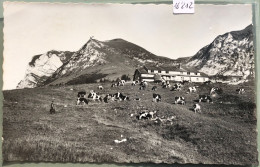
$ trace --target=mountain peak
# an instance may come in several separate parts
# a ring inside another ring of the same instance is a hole
[[[82,54],[91,49],[92,48],[100,48],[104,46],[102,42],[95,39],[94,38],[92,35],[87,42],[80,48],[78,52]]]
[[[253,34],[253,27],[254,26],[250,25],[245,28],[239,31],[233,31],[217,36],[211,44],[204,47],[192,57],[188,60],[186,65],[191,68],[195,68],[202,72],[203,72],[209,75],[227,75],[225,76],[234,75],[242,75],[245,79],[249,76],[254,75],[254,65],[253,67],[254,61],[254,57]]]

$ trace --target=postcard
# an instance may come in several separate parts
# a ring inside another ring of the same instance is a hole
[[[213,5],[196,4],[194,14],[173,14],[173,4],[95,4],[20,2],[4,2],[4,55],[3,74],[4,82],[3,93],[4,97],[3,108],[3,161],[49,162],[142,163],[197,164],[254,165],[258,164],[256,120],[256,90],[254,40],[252,17],[252,4]]]

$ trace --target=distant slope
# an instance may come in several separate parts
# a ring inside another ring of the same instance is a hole
[[[244,29],[240,31],[234,31],[220,35],[210,44],[204,47],[200,50],[194,56],[187,60],[186,67],[193,68],[205,73],[208,75],[222,75],[226,76],[235,75],[240,75],[246,78],[251,75],[254,76],[254,57],[253,34],[253,25],[250,25]]]

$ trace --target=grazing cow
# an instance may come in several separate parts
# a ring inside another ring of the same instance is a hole
[[[127,96],[125,96],[121,94],[123,96],[120,96],[120,102],[121,100],[124,101],[129,100],[131,99]]]
[[[134,86],[140,82],[137,80],[132,82],[132,86]]]
[[[103,86],[99,85],[98,88],[99,90],[103,90],[104,89]]]
[[[89,92],[91,93],[88,95],[88,98],[92,98],[94,101],[97,100],[102,101],[102,97],[99,95],[97,95],[97,92],[96,94],[93,90]]]
[[[209,102],[213,103],[213,102],[212,98],[208,95],[199,95],[199,102],[208,102],[209,104]]]
[[[140,84],[140,86],[147,86],[148,85],[147,81],[141,81]]]
[[[235,92],[238,92],[238,94],[242,94],[245,93],[245,89],[243,88],[239,88],[235,90],[237,91]]]
[[[119,97],[122,96],[122,93],[118,92],[119,93],[116,93],[112,96],[116,99],[117,99],[121,98]]]
[[[164,86],[163,84],[163,88],[170,88],[172,86],[169,84],[165,84]]]
[[[117,87],[117,84],[113,83],[112,83],[111,87]]]
[[[122,101],[129,100],[131,99],[127,96],[125,96],[121,93],[119,92],[115,94],[112,96],[116,99]]]
[[[183,97],[175,97],[175,104],[180,104],[185,105],[185,98]]]
[[[196,92],[197,90],[195,86],[191,87],[188,88],[188,93]]]
[[[150,119],[154,118],[154,116],[156,113],[156,111],[152,112],[148,112],[142,111],[144,112],[140,112],[139,115],[138,115],[135,117],[139,120],[144,119]]]
[[[125,80],[120,80],[119,82],[118,80],[117,86],[124,86],[125,84]]]
[[[108,100],[112,98],[111,94],[107,94],[104,98],[104,102],[107,103],[108,103]]]
[[[109,99],[114,100],[113,98],[115,96],[111,94],[108,94],[103,98],[105,99],[103,99],[105,103],[108,103],[108,100],[111,100]]]
[[[85,98],[86,94],[86,92],[84,91],[80,91],[82,92],[78,92],[78,97],[80,97]]]
[[[172,91],[180,91],[182,86],[180,83],[176,83],[172,88],[171,92]]]
[[[50,114],[54,114],[55,113],[54,102],[52,101],[51,103]]]
[[[220,94],[224,91],[220,88],[216,87],[212,87],[210,91],[210,95],[219,94]]]
[[[146,89],[146,85],[141,85],[139,88],[139,90],[145,90]]]
[[[163,83],[162,81],[162,86],[163,88],[167,88],[171,87],[170,82],[168,81],[164,81]]]
[[[201,106],[198,104],[194,104],[193,107],[194,112],[196,113],[197,112],[201,112]]]
[[[83,105],[88,104],[88,100],[87,99],[82,97],[78,97],[77,100],[76,105]]]
[[[154,93],[153,96],[153,102],[157,102],[161,101],[161,95],[157,94]]]
[[[157,86],[153,86],[152,89],[154,91],[158,90],[157,89]]]
[[[162,86],[166,84],[166,81],[164,79],[162,82]]]

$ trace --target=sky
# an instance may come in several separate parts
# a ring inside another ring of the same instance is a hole
[[[4,2],[4,63],[3,67],[4,71],[3,77],[4,81],[3,89],[15,89],[19,81],[23,79],[25,75],[26,68],[31,59],[34,55],[43,54],[50,50],[71,51],[76,51],[82,47],[89,39],[91,35],[96,39],[102,41],[120,38],[136,44],[157,55],[175,59],[181,57],[192,56],[202,48],[212,42],[217,36],[230,31],[240,30],[252,23],[252,6],[243,4],[223,5],[195,5],[195,14],[173,14],[171,4],[159,4],[161,5],[150,4],[82,4],[42,3]]]

